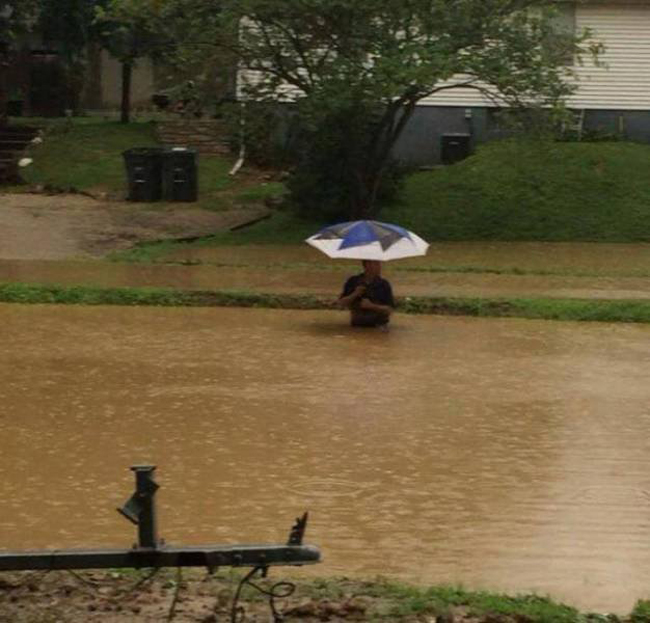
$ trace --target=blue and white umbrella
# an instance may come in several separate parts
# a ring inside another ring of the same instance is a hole
[[[360,220],[333,225],[325,228],[305,240],[309,244],[332,258],[343,259],[372,260],[385,261],[409,257],[425,255],[429,245],[421,238],[412,232],[396,225],[369,220]]]

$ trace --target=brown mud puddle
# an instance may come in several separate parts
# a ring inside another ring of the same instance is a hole
[[[155,209],[132,203],[103,202],[81,195],[0,194],[0,259],[61,259],[75,257],[101,257],[110,252],[130,248],[139,243],[170,239],[181,239],[207,236],[258,218],[268,212],[265,208],[246,208],[220,212],[213,212],[185,205],[173,208]]]

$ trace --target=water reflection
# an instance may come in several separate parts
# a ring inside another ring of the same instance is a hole
[[[162,534],[172,543],[282,540],[294,516],[305,508],[313,512],[309,538],[323,547],[326,564],[299,573],[389,574],[420,582],[460,581],[469,586],[548,593],[589,608],[626,611],[636,597],[647,596],[650,568],[648,425],[650,421],[650,331],[647,327],[398,316],[390,333],[348,330],[344,313],[256,310],[35,307],[0,306],[4,348],[0,368],[0,485],[5,506],[0,521],[0,544],[23,547],[131,544],[133,529],[113,511],[133,488],[129,464],[150,461],[159,465]]]

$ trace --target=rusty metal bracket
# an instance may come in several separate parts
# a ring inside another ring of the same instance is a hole
[[[156,467],[149,465],[136,465],[130,468],[135,473],[136,489],[134,493],[118,512],[138,527],[138,543],[129,549],[98,549],[19,551],[0,551],[0,571],[55,570],[121,568],[206,567],[210,573],[221,566],[254,568],[240,582],[232,608],[232,621],[241,620],[241,609],[237,606],[243,585],[249,585],[268,596],[274,620],[282,619],[275,608],[274,599],[292,594],[293,590],[291,583],[280,582],[267,591],[250,581],[260,572],[264,578],[271,566],[299,566],[319,563],[322,555],[317,547],[303,544],[308,517],[306,511],[292,526],[287,543],[283,545],[236,545],[168,546],[157,534],[155,495],[160,486],[152,479]]]

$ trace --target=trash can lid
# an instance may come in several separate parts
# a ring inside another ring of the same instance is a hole
[[[125,155],[157,155],[162,154],[164,148],[158,147],[135,147],[126,150],[122,153]]]

